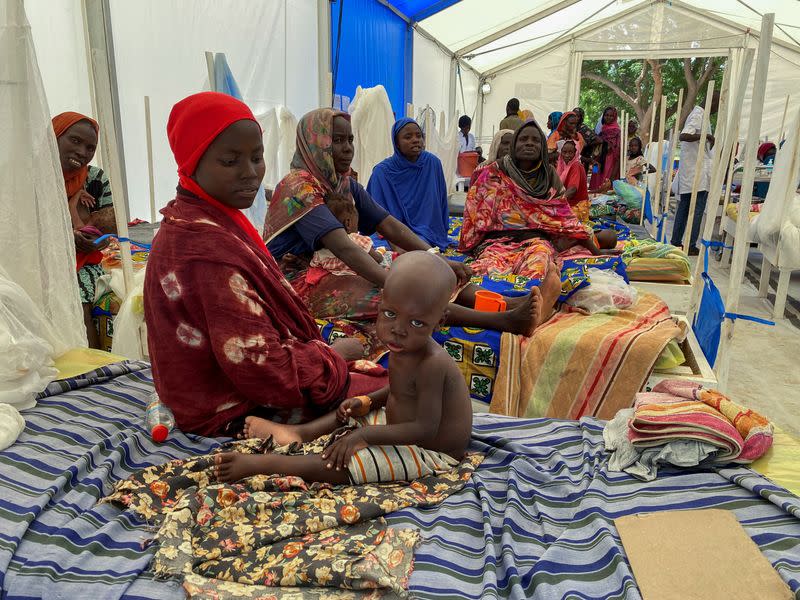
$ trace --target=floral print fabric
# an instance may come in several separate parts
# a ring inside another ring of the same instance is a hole
[[[212,476],[213,454],[144,469],[126,480],[117,483],[111,495],[102,500],[123,505],[159,528],[155,538],[159,546],[151,566],[157,577],[180,579],[191,598],[377,598],[389,593],[405,597],[418,533],[408,529],[389,529],[381,516],[408,506],[436,506],[465,485],[484,456],[472,453],[450,472],[410,482],[341,486],[306,482],[297,477],[258,475],[234,484],[217,484]],[[330,434],[309,443],[274,448],[271,440],[249,440],[227,444],[223,449],[250,454],[268,452],[288,454],[320,453],[331,438]]]
[[[483,243],[475,252],[476,259],[469,264],[475,273],[504,276],[509,275],[517,275],[540,281],[544,280],[550,266],[557,259],[557,253],[551,243],[538,237],[522,241],[517,241],[507,238],[500,238]]]

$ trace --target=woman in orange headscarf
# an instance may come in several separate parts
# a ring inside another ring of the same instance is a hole
[[[94,240],[104,234],[116,232],[112,198],[109,181],[102,170],[88,164],[94,156],[97,147],[99,127],[95,120],[76,112],[64,112],[53,118],[52,122],[57,142],[74,236],[77,256],[77,271],[80,294],[89,347],[100,348],[99,334],[91,316],[92,306],[95,299],[96,282],[104,273],[101,265],[102,255],[100,251],[107,245],[107,240],[95,245]]]

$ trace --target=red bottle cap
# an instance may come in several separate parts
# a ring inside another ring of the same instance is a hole
[[[152,440],[159,443],[164,442],[167,438],[169,433],[169,429],[165,425],[161,424],[157,424],[152,428],[151,432],[151,436]]]

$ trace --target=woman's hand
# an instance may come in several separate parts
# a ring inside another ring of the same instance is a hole
[[[336,441],[323,452],[322,458],[326,463],[326,467],[330,469],[342,470],[346,468],[353,455],[358,451],[368,446],[359,430],[353,430]]]
[[[90,253],[97,249],[96,248],[93,243],[93,238],[86,234],[79,231],[74,231],[74,237],[76,250],[81,253]]]
[[[76,207],[80,204],[88,208],[93,208],[96,204],[95,198],[84,189],[81,189],[71,197],[68,202],[71,207]]]
[[[453,271],[457,278],[459,288],[460,288],[467,284],[473,272],[468,266],[461,262],[448,260],[445,259],[448,264]]]
[[[331,348],[339,354],[345,361],[349,362],[361,359],[364,357],[364,347],[358,339],[350,338],[338,338],[331,344]]]
[[[305,257],[287,253],[281,258],[281,267],[290,270],[303,270],[309,268],[309,260]]]
[[[77,230],[73,232],[75,241],[76,250],[79,252],[88,254],[96,251],[105,249],[110,243],[109,237],[98,244],[94,244],[94,240],[97,239],[97,236],[93,236]]]

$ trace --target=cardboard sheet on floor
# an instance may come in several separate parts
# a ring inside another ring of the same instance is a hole
[[[794,598],[791,591],[738,522],[732,512],[717,509],[701,510],[669,511],[625,516],[614,521],[619,533],[638,586],[644,600],[746,600],[757,598],[780,600]]]

